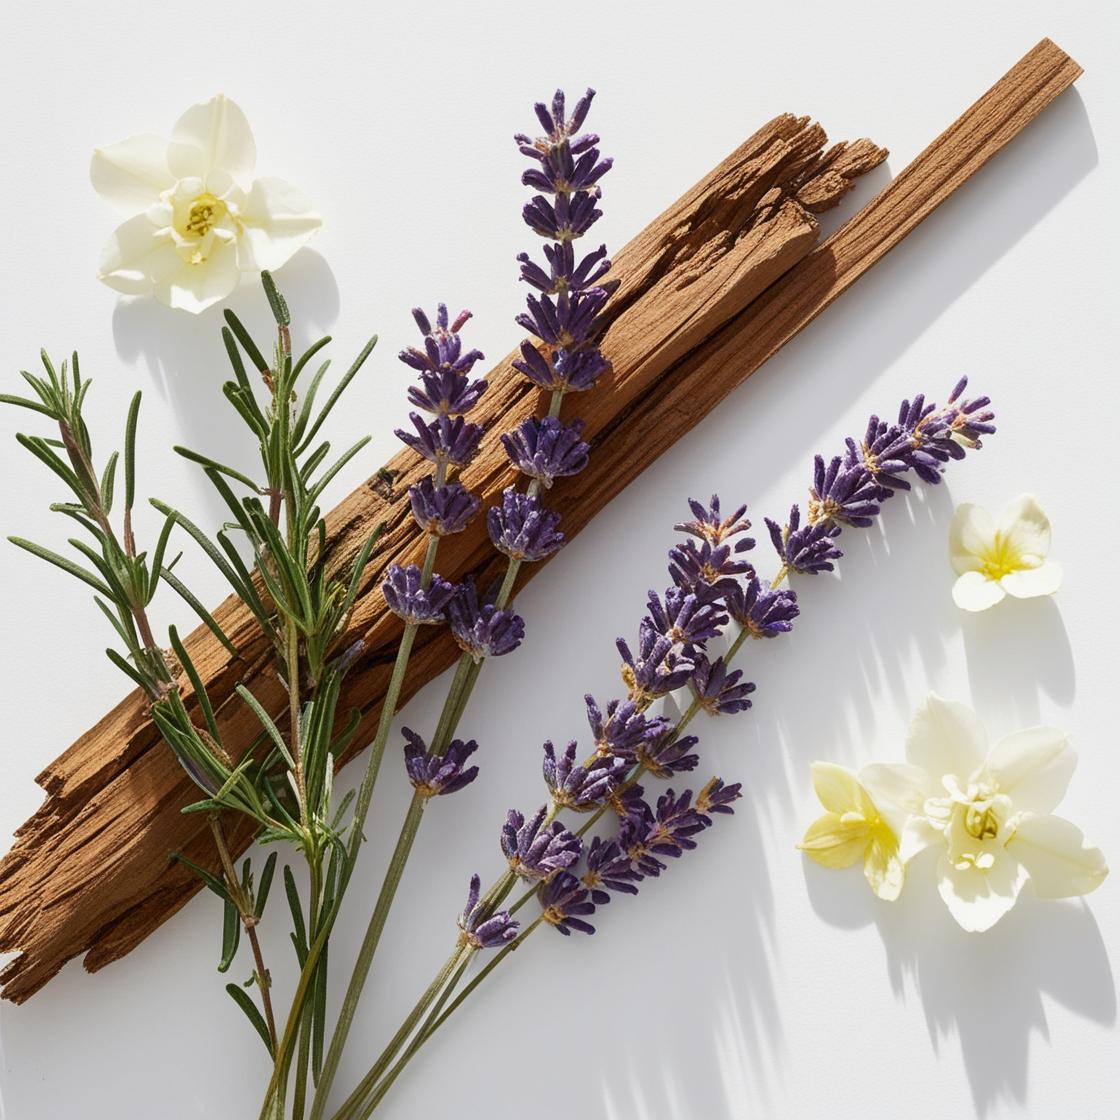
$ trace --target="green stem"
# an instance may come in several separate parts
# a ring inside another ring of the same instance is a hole
[[[443,1005],[451,991],[450,986],[433,1009],[400,1058],[377,1085],[367,1105],[359,1112],[350,1116],[336,1116],[333,1120],[368,1120],[399,1075],[416,1054],[440,1027],[493,971],[505,959],[518,948],[540,925],[544,918],[538,917],[513,941],[496,953],[483,969],[477,974],[444,1010]]]
[[[319,932],[309,947],[308,955],[303,966],[283,1033],[276,1051],[274,1069],[259,1116],[260,1120],[270,1120],[274,1115],[274,1102],[288,1063],[302,1015],[302,1009],[320,956],[326,944],[351,877],[364,836],[364,826],[377,777],[404,681],[408,663],[418,627],[413,623],[404,627],[392,674],[384,699],[377,730],[356,802],[347,849],[347,854],[331,904],[323,918]]]
[[[300,1028],[292,1111],[293,1120],[302,1120],[305,1108],[310,1057],[310,1048],[313,1029],[313,1009],[314,1005],[313,1001],[304,1003],[303,1015]],[[307,924],[307,929],[313,932],[317,929],[320,917],[319,912],[321,901],[321,874],[317,859],[313,858],[309,860],[309,869],[311,877]]]
[[[459,945],[447,960],[366,1075],[336,1113],[334,1120],[340,1120],[353,1114],[384,1072],[392,1059],[436,998],[443,993],[439,1007],[454,987],[474,955],[473,949],[464,955],[464,946]],[[321,1115],[326,1103],[324,1097],[321,1106],[317,1097],[316,1104]]]

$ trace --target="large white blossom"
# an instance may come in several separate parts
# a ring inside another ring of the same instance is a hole
[[[1048,559],[1051,532],[1049,520],[1033,495],[1025,494],[1009,502],[996,521],[980,506],[965,502],[956,510],[950,529],[950,560],[958,576],[953,589],[953,599],[960,608],[970,611],[982,611],[998,603],[1008,594],[1021,599],[1055,593],[1061,582],[1061,567]]]
[[[306,196],[279,178],[253,178],[257,152],[248,121],[237,104],[220,94],[187,110],[175,125],[170,140],[142,134],[93,152],[90,178],[97,192],[128,218],[111,236],[99,261],[98,276],[106,285],[126,294],[151,294],[167,306],[197,313],[227,297],[238,285],[241,273],[280,268],[321,225]]]
[[[931,694],[912,718],[906,745],[907,764],[874,764],[863,768],[859,777],[880,812],[899,836],[899,857],[905,865],[924,848],[936,847],[938,890],[953,916],[966,931],[986,931],[1012,908],[1026,882],[1041,898],[1063,898],[1086,894],[1101,884],[1108,871],[1103,853],[1087,842],[1078,827],[1053,813],[1065,793],[1077,761],[1066,735],[1057,728],[1044,726],[1025,729],[1000,740],[989,750],[984,726],[968,707]]]

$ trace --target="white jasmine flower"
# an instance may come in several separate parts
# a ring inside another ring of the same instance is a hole
[[[257,151],[247,119],[238,106],[221,94],[187,110],[175,125],[170,141],[151,135],[139,135],[93,152],[90,180],[99,194],[129,218],[116,230],[102,253],[97,276],[110,287],[128,294],[150,294],[169,307],[197,313],[227,297],[237,286],[241,273],[280,268],[321,225],[304,195],[280,179],[253,177]]]
[[[904,866],[899,857],[899,843],[896,834],[881,814],[857,775],[844,767],[820,761],[812,763],[813,784],[819,800],[827,811],[810,826],[798,847],[817,863],[829,868],[844,868],[862,859],[865,876],[874,893],[884,900],[893,901],[898,897],[904,882]]]
[[[930,845],[940,850],[937,868],[938,890],[956,921],[967,931],[986,931],[1013,907],[1026,881],[1041,898],[1062,898],[1086,894],[1101,884],[1108,872],[1103,854],[1070,822],[1051,813],[1063,798],[1077,761],[1064,732],[1052,727],[1031,727],[1001,739],[989,752],[984,727],[969,708],[931,694],[917,711],[909,727],[906,749],[909,765],[875,764],[861,770],[861,779],[886,818],[905,821],[901,828],[899,855],[904,864]]]
[[[1022,599],[1055,593],[1061,582],[1061,566],[1047,558],[1050,546],[1050,522],[1032,494],[1024,494],[1007,504],[997,522],[981,507],[966,502],[956,509],[950,530],[950,559],[958,578],[953,589],[953,599],[960,608],[970,611],[982,611],[999,602],[1008,594]]]

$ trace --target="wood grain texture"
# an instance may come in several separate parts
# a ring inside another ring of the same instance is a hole
[[[815,227],[809,214],[836,199],[851,175],[877,162],[877,149],[862,142],[834,153],[831,165],[816,147],[785,155],[782,171],[767,170],[774,142],[789,145],[804,132],[804,121],[790,134],[766,140],[768,125],[635,239],[616,260],[624,281],[603,346],[615,365],[613,382],[571,403],[588,420],[593,452],[589,470],[557,486],[551,501],[564,512],[566,532],[575,533],[618,492],[891,249],[1077,78],[1081,67],[1045,39],[944,132],[870,203],[814,252]],[[127,952],[189,897],[195,885],[165,858],[173,847],[205,860],[203,839],[185,830],[176,811],[189,792],[167,750],[160,750],[137,698],[128,698],[46,770],[41,780],[49,794],[42,810],[23,827],[14,849],[0,867],[0,948],[22,951],[4,973],[7,998],[27,999],[70,957],[87,950],[86,965],[95,969]],[[333,561],[344,564],[375,520],[388,520],[383,553],[414,558],[419,552],[400,495],[384,503],[366,486],[349,497],[330,517]],[[365,740],[376,720],[398,629],[366,588],[352,628],[365,636],[368,653],[346,699],[362,709]],[[219,614],[243,650],[254,689],[278,705],[280,688],[263,660],[262,642],[237,607],[226,603]],[[497,569],[479,532],[459,537],[439,565],[450,578],[473,571],[484,583]],[[494,375],[491,394],[506,424],[534,408],[537,397],[512,377],[506,361]],[[457,651],[444,635],[427,635],[414,655],[413,690],[451,663]],[[206,635],[195,635],[192,650],[221,696],[241,674]],[[463,479],[491,499],[508,481],[504,463],[492,455],[466,472]],[[242,742],[250,725],[239,705],[225,704],[220,714],[228,735]],[[743,172],[749,164],[753,174],[776,176],[765,189]],[[398,456],[404,486],[417,472]]]
[[[178,851],[206,866],[213,863],[209,831],[179,809],[198,796],[148,719],[143,696],[132,694],[47,768],[39,779],[48,795],[40,811],[20,829],[15,846],[0,866],[0,948],[21,952],[5,971],[5,995],[20,1001],[39,988],[68,958],[87,950],[86,965],[93,970],[126,952],[191,896],[198,885],[194,876],[168,857]],[[679,361],[745,307],[816,244],[819,230],[812,215],[838,203],[854,179],[887,155],[868,141],[826,147],[825,132],[806,118],[784,114],[765,125],[618,253],[611,274],[620,284],[610,304],[603,346],[613,370],[595,389],[568,403],[586,421],[586,436],[599,444]],[[364,721],[356,743],[371,739],[401,628],[377,590],[378,576],[388,559],[416,560],[424,545],[410,515],[406,490],[427,468],[409,451],[387,464],[396,473],[391,493],[372,483],[361,486],[330,514],[327,568],[334,574],[347,567],[375,524],[387,524],[341,645],[362,639],[365,652],[348,677],[342,709],[361,708]],[[278,713],[287,703],[264,641],[248,612],[230,599],[214,612],[242,655],[235,663],[204,628],[189,637],[187,645],[217,707],[224,743],[236,752],[256,736],[253,716],[232,690],[243,679],[270,712]],[[474,418],[501,431],[539,408],[542,395],[511,368],[513,353],[489,374],[490,387]],[[481,518],[467,531],[444,541],[439,570],[450,579],[474,573],[485,582],[494,555]],[[489,504],[516,478],[497,439],[492,436],[462,479]],[[457,651],[445,634],[424,629],[410,662],[409,695],[450,663]],[[561,481],[550,496],[572,536],[603,505],[592,496],[588,509],[574,511],[570,490]],[[252,839],[245,830],[232,841],[238,852]]]

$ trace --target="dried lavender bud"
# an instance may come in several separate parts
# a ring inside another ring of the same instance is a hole
[[[745,504],[726,517],[722,517],[719,496],[713,495],[707,508],[698,501],[690,498],[688,502],[695,520],[676,524],[673,529],[695,537],[713,546],[717,546],[734,537],[749,531],[751,523],[745,516],[747,508]],[[753,548],[755,541],[749,538],[737,542],[735,552],[741,552]]]
[[[564,293],[555,298],[545,295],[538,297],[528,296],[526,301],[529,311],[516,316],[514,321],[549,345],[570,350],[589,340],[595,331],[597,319],[608,298],[608,293],[604,288],[596,287],[568,294]]]
[[[578,192],[572,195],[559,195],[553,203],[539,194],[525,204],[522,211],[523,220],[536,233],[542,237],[559,242],[570,241],[585,234],[602,215],[602,211],[597,207],[598,190]]]
[[[427,589],[422,588],[422,570],[416,565],[401,566],[394,563],[388,568],[382,590],[388,607],[408,624],[433,624],[443,621],[445,609],[456,592],[455,586],[434,573]]]
[[[702,654],[696,658],[696,666],[691,681],[693,690],[699,705],[711,715],[731,714],[749,709],[753,705],[749,698],[756,686],[751,682],[739,683],[743,676],[742,670],[729,671],[723,658],[719,657],[712,661]]]
[[[611,167],[614,162],[610,159],[599,159],[597,150],[592,149],[584,151],[577,159],[568,145],[561,144],[552,147],[540,156],[540,166],[526,170],[522,176],[522,184],[550,194],[568,194],[581,191],[589,191]]]
[[[728,616],[716,604],[701,602],[695,594],[685,592],[679,587],[672,587],[665,592],[664,602],[650,589],[647,600],[648,620],[654,630],[666,638],[676,646],[684,647],[689,656],[694,645],[701,644],[719,635],[723,626],[728,622]]]
[[[628,769],[628,763],[622,758],[597,758],[587,767],[577,761],[577,742],[572,740],[558,758],[551,740],[544,743],[543,776],[556,806],[562,806],[578,812],[590,811],[600,806],[611,794]]]
[[[619,833],[619,844],[632,861],[632,865],[645,876],[656,877],[666,868],[660,857],[678,858],[683,851],[695,849],[697,843],[691,838],[708,827],[711,821],[696,811],[691,805],[692,791],[686,790],[679,797],[670,789],[658,799],[655,811],[645,803],[623,821]]]
[[[411,487],[408,492],[414,519],[427,533],[442,536],[461,532],[482,506],[480,500],[460,483],[452,482],[437,487],[432,478],[428,477]]]
[[[564,543],[563,534],[557,531],[561,516],[544,506],[537,498],[508,487],[503,492],[501,506],[491,507],[486,515],[491,541],[499,551],[518,561],[539,561],[557,551]]]
[[[608,703],[605,717],[591,695],[585,695],[585,702],[589,723],[597,752],[600,757],[614,756],[627,761],[633,761],[636,750],[643,745],[663,737],[669,727],[669,721],[662,717],[647,718],[633,700],[613,700]]]
[[[823,456],[817,455],[815,459],[814,479],[808,506],[808,524],[844,524],[860,527],[869,527],[880,511],[879,496],[880,488],[870,473],[861,466],[844,467],[841,456],[834,457],[826,466]]]
[[[693,661],[675,651],[671,640],[658,632],[648,619],[643,619],[639,629],[638,651],[636,657],[626,642],[620,638],[615,643],[624,661],[622,676],[628,688],[631,699],[640,704],[645,704],[682,686],[689,680],[694,667]]]
[[[549,265],[548,272],[532,261],[528,253],[520,253],[517,258],[521,265],[521,278],[534,287],[546,294],[557,295],[565,291],[580,291],[593,286],[609,271],[611,263],[606,257],[607,251],[604,245],[586,255],[576,264],[574,246],[569,242],[544,245],[544,253]]]
[[[561,392],[584,391],[593,387],[597,379],[609,368],[609,364],[597,349],[574,351],[556,351],[549,360],[531,343],[526,341],[521,344],[521,359],[513,361],[512,366],[535,384],[544,389]]]
[[[461,648],[472,656],[477,663],[488,657],[502,656],[518,648],[524,636],[524,622],[517,613],[509,609],[499,609],[490,603],[480,605],[474,583],[468,580],[459,589],[447,608],[447,615],[453,635]]]
[[[465,762],[477,749],[477,741],[453,740],[442,755],[429,751],[423,738],[405,726],[401,731],[407,741],[404,752],[407,773],[414,788],[424,797],[439,796],[456,792],[472,782],[477,777],[478,767],[474,766],[464,769]]]
[[[630,860],[614,840],[605,841],[596,835],[585,852],[587,870],[580,879],[590,891],[592,900],[598,907],[610,901],[610,891],[634,895],[638,893],[637,883],[643,877],[633,867]]]
[[[409,388],[409,399],[419,407],[438,414],[462,413],[473,407],[488,385],[485,381],[469,382],[467,375],[484,355],[477,349],[464,352],[459,332],[464,324],[473,316],[465,309],[450,324],[446,304],[439,304],[437,314],[437,323],[434,329],[426,314],[420,308],[414,308],[412,314],[423,336],[423,348],[409,347],[399,352],[399,359],[420,373],[422,388]]]
[[[863,441],[858,444],[850,436],[846,441],[847,449],[844,460],[845,468],[860,467],[867,471],[879,488],[876,500],[883,502],[898,490],[910,490],[911,484],[904,476],[912,467],[910,434],[897,425],[888,424],[875,415],[871,415]]]
[[[825,521],[801,526],[799,509],[796,504],[791,507],[788,524],[783,528],[770,519],[766,519],[772,542],[784,566],[794,572],[814,574],[835,569],[832,561],[840,558],[844,554],[835,546],[835,538],[841,531],[834,525]]]
[[[571,476],[583,470],[587,466],[589,445],[580,439],[584,424],[578,420],[566,425],[555,417],[547,416],[541,419],[529,417],[511,432],[502,435],[501,440],[510,460],[519,471],[549,487],[557,477]]]
[[[752,563],[734,558],[736,553],[754,546],[754,541],[750,539],[738,542],[735,546],[727,544],[714,545],[706,541],[699,544],[690,539],[673,546],[669,552],[669,573],[677,586],[694,594],[703,602],[716,603],[722,595],[738,586],[738,577],[755,573]]]
[[[697,795],[695,801],[695,809],[702,819],[710,824],[709,814],[731,815],[734,811],[730,804],[741,797],[741,784],[737,783],[727,786],[718,778],[712,778]]]
[[[636,758],[655,777],[666,779],[677,773],[689,772],[699,764],[699,757],[691,751],[700,742],[696,736],[688,735],[677,738],[667,735],[661,739],[647,744],[638,750]]]
[[[550,108],[543,103],[535,103],[534,110],[547,135],[535,141],[523,134],[516,134],[515,140],[523,154],[539,160],[556,145],[568,141],[573,152],[585,151],[598,142],[598,137],[590,134],[571,139],[585,120],[596,91],[589,88],[576,104],[570,118],[565,118],[565,94],[557,89]]]
[[[577,878],[567,871],[560,871],[554,878],[540,884],[538,896],[543,912],[542,919],[567,937],[574,930],[588,934],[594,934],[596,928],[584,919],[595,912],[595,906],[591,899],[591,893]]]
[[[511,869],[518,876],[529,881],[542,881],[575,863],[579,858],[582,846],[581,841],[557,821],[545,822],[548,807],[542,806],[528,822],[519,811],[510,810],[501,832],[501,846]]]
[[[457,922],[460,930],[459,945],[469,945],[476,949],[497,948],[515,939],[520,925],[507,911],[500,911],[491,915],[487,913],[487,908],[480,903],[480,878],[476,873],[471,879],[467,903]]]
[[[439,415],[426,424],[420,415],[413,412],[408,415],[416,430],[415,434],[400,429],[394,430],[397,437],[419,455],[437,465],[456,466],[460,467],[468,465],[477,453],[483,430],[481,426],[468,422],[461,416]]]
[[[796,592],[789,589],[764,589],[757,578],[753,576],[746,584],[738,586],[724,597],[724,601],[730,615],[738,623],[755,639],[769,638],[792,630],[792,620],[799,615]]]

